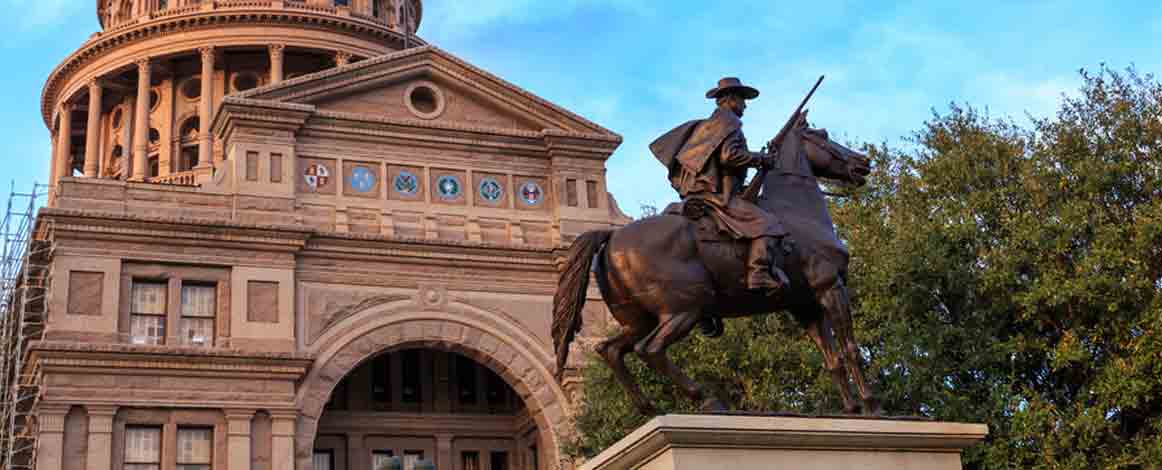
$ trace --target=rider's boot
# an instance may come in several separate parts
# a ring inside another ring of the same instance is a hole
[[[775,255],[775,251],[779,249],[776,239],[772,237],[760,237],[751,241],[747,265],[746,285],[748,290],[764,292],[768,294],[776,294],[780,292],[789,284],[789,280],[783,271],[772,263]]]

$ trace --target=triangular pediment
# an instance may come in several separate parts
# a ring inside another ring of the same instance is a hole
[[[239,94],[238,98],[308,105],[322,112],[339,113],[345,116],[362,116],[374,121],[424,121],[458,127],[533,132],[548,132],[618,138],[616,134],[432,46],[424,46],[369,59],[350,65],[296,78]]]

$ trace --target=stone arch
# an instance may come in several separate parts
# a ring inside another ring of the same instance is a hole
[[[526,332],[493,314],[466,304],[451,302],[428,303],[428,309],[411,301],[397,301],[369,307],[333,323],[310,348],[316,358],[296,397],[300,415],[296,425],[295,456],[297,470],[312,470],[311,458],[319,420],[334,389],[345,376],[364,362],[381,353],[412,348],[435,349],[463,354],[495,372],[519,395],[536,423],[546,462],[560,461],[560,439],[556,431],[565,422],[567,402],[566,395],[554,379],[550,366],[552,359],[546,347]]]

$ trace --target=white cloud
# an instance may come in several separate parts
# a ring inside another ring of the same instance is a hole
[[[94,9],[94,3],[82,0],[39,0],[30,2],[19,0],[5,0],[5,4],[9,13],[5,21],[16,31],[27,31],[38,28],[58,25],[62,23],[70,16],[83,10],[88,11]]]

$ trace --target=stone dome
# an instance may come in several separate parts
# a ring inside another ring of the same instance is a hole
[[[42,116],[57,142],[51,174],[53,179],[81,172],[87,176],[140,180],[186,178],[187,173],[221,156],[221,150],[209,137],[209,122],[224,96],[426,43],[414,36],[422,19],[422,0],[97,0],[97,15],[101,28],[51,72],[41,95]],[[148,162],[143,174],[140,168],[142,159]]]

